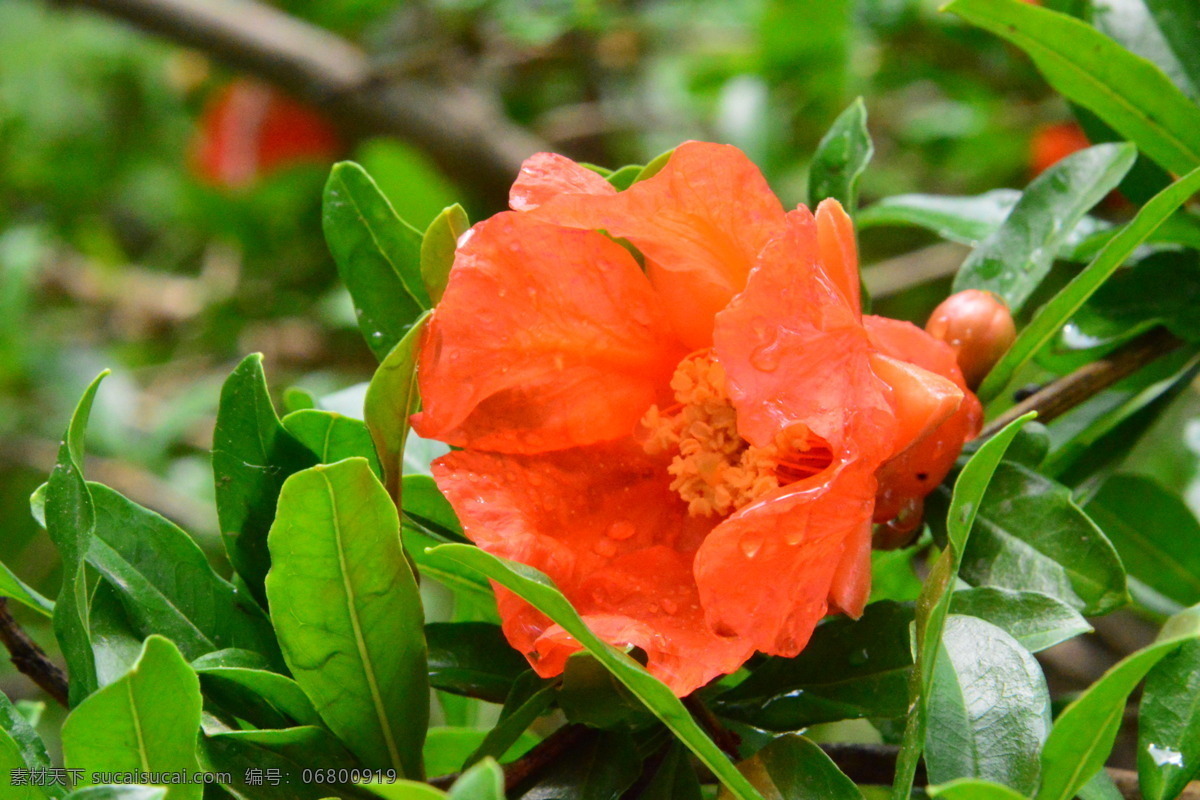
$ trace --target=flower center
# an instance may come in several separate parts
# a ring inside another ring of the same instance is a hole
[[[738,434],[735,411],[728,396],[724,367],[706,350],[691,354],[680,362],[670,382],[677,403],[663,410],[653,405],[641,421],[640,439],[647,454],[674,454],[668,470],[673,478],[671,487],[687,504],[691,516],[726,516],[774,490],[823,472],[833,461],[829,444],[800,423],[778,432],[773,443],[765,447],[753,447]]]

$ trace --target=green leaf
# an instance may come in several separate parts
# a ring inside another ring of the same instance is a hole
[[[1145,800],[1168,800],[1179,795],[1200,769],[1200,641],[1194,640],[1184,643],[1178,650],[1164,657],[1147,675],[1138,716],[1138,761],[1139,787]]]
[[[827,198],[833,198],[839,201],[849,215],[854,215],[857,206],[859,178],[872,157],[874,149],[867,127],[867,114],[864,102],[860,96],[838,116],[829,130],[821,139],[814,154],[809,175],[809,205],[815,208],[819,202]]]
[[[373,353],[382,360],[409,331],[420,314],[432,305],[421,275],[422,235],[398,217],[387,199],[362,167],[352,162],[341,162],[332,168],[323,197],[323,228],[327,243],[337,265],[340,277],[352,296],[362,332]]]
[[[145,639],[137,633],[125,610],[120,593],[108,580],[100,579],[91,595],[89,624],[99,686],[106,686],[122,678],[133,666],[141,654]]]
[[[1200,166],[1200,108],[1190,101],[1156,65],[1134,54],[1078,19],[1014,0],[954,0],[944,8],[1006,39],[1025,51],[1054,88],[1070,100],[1088,108],[1168,171],[1181,175]]]
[[[1168,186],[1146,203],[1129,224],[1123,227],[1104,247],[1099,254],[1058,293],[1039,310],[1001,360],[991,371],[979,389],[979,397],[985,401],[1000,394],[1018,370],[1027,363],[1084,304],[1087,300],[1140,245],[1193,194],[1200,189],[1200,168]]]
[[[1085,508],[1103,527],[1116,548],[1129,574],[1183,605],[1190,605],[1200,602],[1200,522],[1178,495],[1167,491],[1148,478],[1132,475],[1113,475],[1106,479]]]
[[[1193,620],[1191,629],[1184,635],[1159,641],[1128,656],[1106,672],[1060,714],[1043,748],[1042,757],[1042,784],[1034,800],[1070,800],[1103,766],[1110,752],[1121,724],[1128,697],[1150,669],[1186,641],[1194,641],[1197,634]]]
[[[430,550],[430,557],[467,565],[514,592],[561,626],[605,666],[658,717],[663,721],[739,800],[760,800],[759,796],[697,724],[677,697],[662,683],[652,676],[640,665],[594,635],[548,577],[531,567],[502,559],[470,545],[446,544]]]
[[[81,788],[68,795],[68,800],[164,800],[168,797],[166,789],[146,786],[126,785],[106,785]]]
[[[394,505],[364,459],[356,458],[299,472],[288,479],[280,494],[278,515],[268,537],[273,564],[266,585],[271,614],[289,668],[326,723],[370,769],[397,769],[404,777],[422,778],[420,752],[430,709],[422,608],[416,582],[400,545],[399,522]]]
[[[591,734],[584,742],[573,747],[552,763],[526,791],[514,795],[514,800],[559,800],[564,797],[573,800],[618,800],[640,775],[641,762],[629,733],[598,731]]]
[[[430,224],[423,236],[420,248],[420,270],[424,285],[433,305],[439,303],[445,290],[453,263],[458,241],[470,228],[469,217],[463,208],[457,203],[444,209]]]
[[[4,781],[8,786],[5,800],[47,800],[50,796],[44,788],[32,784],[32,779],[28,777],[18,785],[17,772],[32,770],[23,759],[19,745],[7,731],[0,729],[0,775],[4,776]],[[41,769],[49,769],[48,765]]]
[[[980,778],[1000,783],[1027,794],[1037,789],[1040,749],[1050,727],[1050,697],[1039,663],[1019,642],[999,627],[976,617],[952,615],[947,618],[940,651],[934,669],[933,691],[928,699],[928,721],[925,744],[925,760],[930,782],[940,784],[959,778]]]
[[[937,786],[930,785],[926,790],[931,797],[947,800],[1026,800],[1025,796],[1005,786],[988,781],[970,778],[966,778],[953,781]]]
[[[1012,422],[980,446],[961,471],[955,483],[946,520],[947,546],[934,563],[917,603],[915,620],[916,660],[909,682],[909,709],[892,792],[893,800],[908,800],[926,734],[928,706],[943,629],[954,589],[954,585],[981,501],[1008,447],[1023,425],[1036,415],[1030,413]]]
[[[1003,299],[1015,313],[1020,310],[1048,273],[1056,257],[1066,243],[1071,232],[1089,210],[1116,186],[1134,163],[1137,151],[1131,144],[1099,144],[1073,154],[1055,164],[1031,182],[1004,222],[971,253],[956,276],[952,290],[980,289],[990,291]]]
[[[4,564],[0,562],[0,597],[12,599],[19,602],[43,616],[53,617],[54,603],[30,587],[22,581]]]
[[[499,759],[514,745],[535,720],[548,711],[556,699],[557,686],[555,682],[543,680],[531,671],[527,671],[513,685],[496,725],[489,731],[480,745],[463,763],[463,769],[468,768],[487,758]]]
[[[666,755],[643,791],[637,795],[637,800],[702,800],[702,789],[695,771],[690,762],[686,749],[678,743],[674,743],[669,748]]]
[[[1088,19],[1096,28],[1132,52],[1156,64],[1179,89],[1194,100],[1200,100],[1197,90],[1200,84],[1194,84],[1180,60],[1180,55],[1175,52],[1156,18],[1150,11],[1148,2],[1125,2],[1121,0],[1091,0],[1091,7]],[[1200,37],[1193,30],[1180,37],[1181,42],[1191,38],[1194,44],[1200,44]],[[1186,19],[1175,20],[1173,14],[1168,14],[1168,19],[1173,25],[1188,24]],[[1200,19],[1193,10],[1191,16],[1193,25],[1200,25]]]
[[[363,421],[344,416],[335,412],[313,409],[291,412],[281,420],[282,425],[290,434],[314,453],[320,463],[329,464],[351,457],[362,457],[367,459],[375,473],[382,478],[382,471],[369,430]]]
[[[285,728],[297,725],[322,725],[321,720],[307,696],[297,683],[288,677],[270,671],[237,667],[196,667],[204,695],[237,717],[253,723],[259,728]]]
[[[570,656],[562,674],[558,703],[568,721],[596,728],[638,730],[653,724],[655,719],[640,700],[629,692],[603,665],[587,652],[578,652]]]
[[[1085,614],[1099,615],[1110,612],[1128,602],[1124,569],[1115,549],[1094,522],[1078,507],[1067,488],[1020,465],[1007,462],[1000,465],[980,507],[974,530],[962,562],[962,577],[974,585],[996,586],[1021,591],[1035,591],[1055,597],[1081,610]]]
[[[1200,7],[1189,0],[1144,0],[1145,6],[1149,11],[1162,35],[1167,41],[1180,66],[1190,81],[1194,89],[1200,89]]]
[[[465,536],[460,522],[453,508],[437,486],[432,477],[427,475],[405,475],[401,481],[401,491],[405,521],[414,523],[430,533],[445,540],[465,542]]]
[[[223,385],[213,436],[213,461],[218,518],[228,558],[256,600],[265,607],[263,580],[270,566],[266,537],[274,516],[280,489],[288,475],[317,463],[314,455],[283,428],[271,402],[263,369],[261,353],[245,357]]]
[[[487,735],[487,731],[472,727],[450,726],[431,727],[425,741],[423,756],[427,775],[434,777],[449,775],[457,772],[463,763],[480,747]],[[509,760],[520,757],[540,740],[531,733],[526,732],[521,735],[504,757]]]
[[[1004,630],[1030,652],[1035,653],[1082,634],[1091,632],[1092,628],[1076,609],[1054,597],[1036,592],[1020,591],[988,586],[956,591],[952,599],[951,613],[980,618]]]
[[[506,640],[498,625],[482,622],[457,622],[453,623],[430,623],[424,628],[428,646],[428,666],[430,683],[434,688],[495,703],[504,703],[516,679],[528,671],[528,663]]]
[[[80,704],[68,717],[61,730],[65,766],[85,770],[84,781],[88,782],[93,770],[197,773],[199,769],[196,753],[196,741],[200,726],[202,703],[198,679],[178,650],[168,639],[153,635],[146,642],[138,661],[126,676],[96,692]],[[204,792],[201,783],[168,786],[167,800],[199,800]]]
[[[792,731],[817,723],[858,718],[891,718],[903,716],[908,708],[907,687],[912,665],[909,628],[913,618],[912,606],[886,601],[869,604],[859,621],[843,617],[826,619],[816,629],[807,645],[796,658],[769,658],[744,681],[715,700],[712,708],[723,716],[771,731]]]
[[[202,739],[201,750],[205,769],[214,772],[228,772],[234,783],[225,787],[240,800],[322,800],[334,794],[340,798],[370,798],[374,796],[365,790],[343,784],[319,782],[323,771],[353,770],[363,768],[325,728],[305,726],[278,730],[222,731],[209,733]],[[280,784],[265,781],[249,787],[246,783],[247,770],[278,770]],[[304,781],[306,770],[319,781]]]
[[[614,171],[605,178],[609,184],[619,191],[623,191],[628,188],[639,179],[644,169],[642,165],[633,164],[624,166]]]
[[[443,800],[447,797],[445,793],[427,784],[414,781],[401,780],[394,782],[377,782],[363,783],[362,787],[371,792],[371,797],[383,798],[385,800]]]
[[[166,519],[100,484],[88,483],[95,509],[95,531],[87,559],[121,594],[128,619],[142,638],[156,632],[171,639],[189,660],[227,647],[254,650],[280,665],[278,648],[268,618],[249,598],[239,596],[233,585],[218,576],[197,544],[185,532]]]
[[[49,478],[45,493],[45,523],[50,537],[58,550],[62,564],[62,582],[53,617],[54,631],[67,665],[70,705],[74,707],[99,687],[90,634],[85,561],[95,527],[95,513],[92,499],[83,472],[85,435],[88,419],[99,384],[108,373],[104,371],[88,386],[75,409],[59,450],[57,463]]]
[[[53,767],[44,743],[31,724],[10,701],[6,695],[0,692],[0,776],[11,776],[13,770],[45,771]],[[59,786],[31,787],[10,787],[10,791],[17,790],[12,800],[44,800],[48,797],[61,797],[66,790]]]
[[[464,772],[450,788],[448,794],[449,800],[505,800],[503,771],[494,759],[486,758]]]
[[[880,200],[858,213],[855,222],[859,230],[877,226],[915,226],[929,230],[944,239],[974,247],[988,237],[1001,225],[1021,196],[1021,192],[1011,189],[996,189],[977,196],[947,196],[920,194],[897,195]]]
[[[862,800],[863,794],[819,746],[803,736],[791,734],[777,738],[751,758],[741,763],[738,767],[765,797],[792,800]]]
[[[416,362],[425,325],[429,317],[428,312],[416,320],[406,334],[383,359],[371,380],[364,403],[365,423],[369,430],[383,468],[384,484],[389,494],[398,500],[405,445],[409,430],[409,416],[416,411],[419,401],[416,382]]]

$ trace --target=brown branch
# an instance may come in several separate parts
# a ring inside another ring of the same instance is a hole
[[[7,598],[0,598],[0,639],[9,653],[14,666],[50,695],[55,700],[65,708],[68,704],[68,683],[65,674],[25,632],[18,622],[13,618],[7,607]]]
[[[1046,423],[1069,411],[1140,368],[1178,348],[1183,342],[1164,328],[1155,328],[1134,339],[1103,358],[1086,365],[1044,387],[1007,411],[987,426],[980,435],[980,439],[991,436],[1015,419],[1030,411],[1038,411],[1038,422]]]
[[[577,724],[570,724],[559,728],[520,758],[503,766],[505,789],[506,794],[554,762],[567,751],[577,746],[595,732],[590,728]],[[427,782],[435,787],[445,789],[449,787],[461,776],[459,772],[431,779]]]
[[[726,728],[722,724],[709,708],[696,695],[690,695],[682,699],[683,704],[697,721],[705,730],[720,749],[736,761],[740,758],[739,747],[741,740],[739,736]]]
[[[446,85],[413,78],[398,82],[378,79],[365,54],[346,40],[254,0],[57,0],[59,4],[87,7],[208,54],[230,66],[266,80],[320,108],[345,129],[356,135],[392,135],[410,142],[426,152],[450,178],[467,190],[475,190],[490,206],[502,207],[522,160],[534,152],[549,149],[545,143],[507,119],[497,105],[480,92],[460,84]]]

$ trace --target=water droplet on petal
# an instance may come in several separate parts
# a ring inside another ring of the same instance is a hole
[[[766,343],[758,346],[750,353],[749,360],[752,366],[764,372],[773,372],[778,368],[781,356],[779,344],[777,340],[773,338]]]
[[[739,542],[740,549],[747,558],[754,558],[760,550],[763,544],[763,539],[762,535],[756,532],[751,532],[742,536]]]
[[[618,541],[627,539],[633,536],[636,531],[635,525],[628,521],[618,521],[609,526],[606,532],[608,537]]]
[[[617,545],[611,539],[605,538],[601,538],[593,545],[593,549],[597,554],[607,558],[614,556],[617,551]]]
[[[665,598],[662,602],[662,609],[668,614],[673,615],[678,612],[678,604],[673,601]]]

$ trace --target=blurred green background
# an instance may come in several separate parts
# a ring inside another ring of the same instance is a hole
[[[374,366],[322,238],[320,195],[332,153],[284,164],[236,186],[219,185],[196,170],[199,136],[211,132],[213,104],[238,76],[205,57],[85,10],[65,10],[39,0],[6,0],[0,4],[0,521],[0,559],[44,594],[57,591],[57,556],[28,513],[28,498],[52,465],[59,437],[81,389],[101,368],[112,367],[89,426],[89,476],[166,515],[196,535],[220,561],[208,451],[220,384],[241,355],[261,350],[274,389],[296,386],[349,403]],[[287,1],[279,7],[359,43],[384,75],[449,76],[494,97],[509,118],[569,156],[607,166],[644,162],[687,138],[733,142],[759,163],[787,205],[803,201],[809,155],[831,122],[857,95],[865,98],[876,155],[862,182],[862,204],[897,193],[969,194],[1026,184],[1034,169],[1035,140],[1072,114],[1020,53],[921,0],[736,0],[654,1],[386,0]],[[363,162],[405,219],[422,228],[445,206],[461,198],[475,220],[501,209],[478,202],[478,187],[452,185],[423,153],[397,140],[346,140],[337,155]],[[1200,436],[1195,395],[1182,395],[1126,464],[1180,490],[1192,485]],[[863,261],[905,271],[964,254],[920,231],[878,228],[863,235]],[[945,280],[883,295],[876,311],[920,321],[947,290]],[[31,687],[2,664],[0,684],[13,697],[29,696]],[[49,646],[43,624],[15,612]]]

